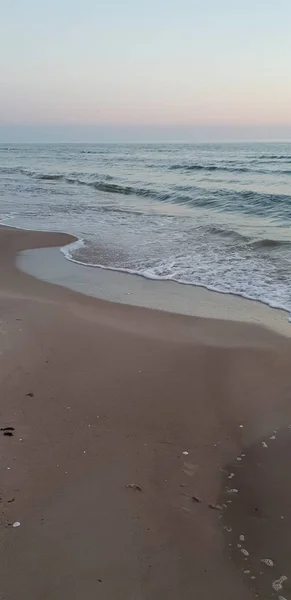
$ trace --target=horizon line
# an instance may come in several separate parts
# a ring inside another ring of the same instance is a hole
[[[62,141],[6,141],[0,141],[0,146],[7,145],[37,145],[41,144],[46,145],[76,145],[80,144],[91,145],[105,145],[118,144],[122,145],[129,144],[187,144],[189,145],[194,144],[209,144],[214,143],[225,144],[238,143],[242,144],[255,143],[291,143],[291,137],[289,138],[259,138],[261,139],[253,138],[245,139],[235,138],[222,140],[222,139],[213,138],[208,140],[176,140],[160,139],[162,140],[122,140],[94,141],[77,140],[71,141],[66,140]]]

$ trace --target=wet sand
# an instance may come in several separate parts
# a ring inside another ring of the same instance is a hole
[[[222,600],[291,597],[289,526],[291,517],[289,481],[289,442],[291,418],[291,343],[287,337],[253,324],[185,316],[106,302],[39,280],[15,269],[15,254],[24,249],[62,245],[70,239],[66,236],[1,228],[0,234],[1,304],[0,356],[1,366],[1,428],[14,428],[1,432],[0,600],[78,599],[147,600],[200,598]],[[262,557],[274,560],[274,568],[260,562]],[[281,591],[272,583],[283,576]],[[235,543],[242,543],[249,555],[244,555]],[[237,535],[246,539],[237,542]]]
[[[236,295],[226,294],[215,292],[199,286],[184,285],[173,281],[154,281],[137,275],[77,264],[66,259],[64,255],[59,248],[44,248],[20,252],[17,258],[17,267],[25,272],[45,281],[60,285],[87,295],[112,302],[194,316],[259,324],[272,329],[282,335],[291,337],[291,325],[288,321],[289,315],[287,311],[272,308],[257,301],[241,298]],[[104,250],[100,248],[100,255]]]

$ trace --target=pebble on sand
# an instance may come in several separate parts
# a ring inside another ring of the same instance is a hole
[[[193,501],[198,503],[202,503],[202,499],[198,496],[195,495],[195,497],[193,494],[192,499]]]
[[[126,487],[130,489],[134,489],[138,491],[142,491],[141,485],[140,487],[139,485],[132,483],[129,484],[128,483]]]
[[[208,503],[208,507],[213,510],[218,510],[218,511],[222,510],[222,506],[219,504],[214,504],[210,503],[209,505]]]
[[[19,521],[15,521],[13,524],[13,528],[16,528],[20,526],[20,522]]]

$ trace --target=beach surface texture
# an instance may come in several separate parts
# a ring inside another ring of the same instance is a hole
[[[278,327],[268,326],[267,313],[255,323],[250,320],[209,317],[198,310],[199,316],[151,309],[122,303],[114,296],[112,302],[80,293],[35,277],[16,268],[16,257],[27,250],[63,246],[73,240],[67,234],[34,232],[2,227],[0,231],[1,286],[0,291],[0,416],[0,464],[1,473],[0,600],[212,600],[291,599],[291,501],[290,466],[291,438],[291,344],[288,319]]]

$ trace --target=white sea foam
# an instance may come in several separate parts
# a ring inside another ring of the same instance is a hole
[[[248,300],[254,300],[266,305],[274,309],[286,311],[288,313],[290,309],[286,304],[276,300],[272,300],[263,295],[259,289],[251,294],[245,291],[237,291],[229,287],[225,289],[222,282],[215,284],[205,283],[199,278],[188,281],[171,273],[164,275],[155,268],[144,267],[139,269],[127,267],[105,265],[97,261],[95,262],[81,260],[77,257],[76,252],[81,246],[77,247],[73,243],[67,251],[67,247],[63,248],[62,251],[67,259],[77,264],[94,268],[100,268],[105,270],[124,273],[126,274],[139,276],[154,281],[171,281],[182,285],[197,286],[217,293],[231,295]],[[160,271],[166,270],[170,271],[170,265],[166,262],[160,266]],[[86,246],[85,240],[82,240],[82,248]],[[291,315],[288,320],[291,324]]]
[[[67,259],[76,262],[72,257],[72,254],[78,250],[84,247],[86,243],[84,239],[81,238],[67,245],[60,248],[61,251]]]
[[[77,145],[50,146],[49,150],[37,145],[23,152],[23,147],[14,145],[13,149],[0,146],[1,162],[0,170],[1,222],[22,228],[69,232],[82,240],[82,245],[74,244],[61,251],[67,259],[77,263],[139,275],[154,280],[169,280],[188,285],[198,285],[211,290],[259,301],[275,308],[291,311],[290,278],[290,174],[282,170],[283,147],[273,151],[268,159],[259,158],[270,154],[268,146],[262,155],[256,146],[248,147],[253,159],[245,152],[245,147],[237,145],[235,149],[208,147],[172,145],[164,146],[90,147],[81,148]],[[209,174],[202,184],[201,177],[203,172]],[[285,170],[290,169],[286,161]]]

